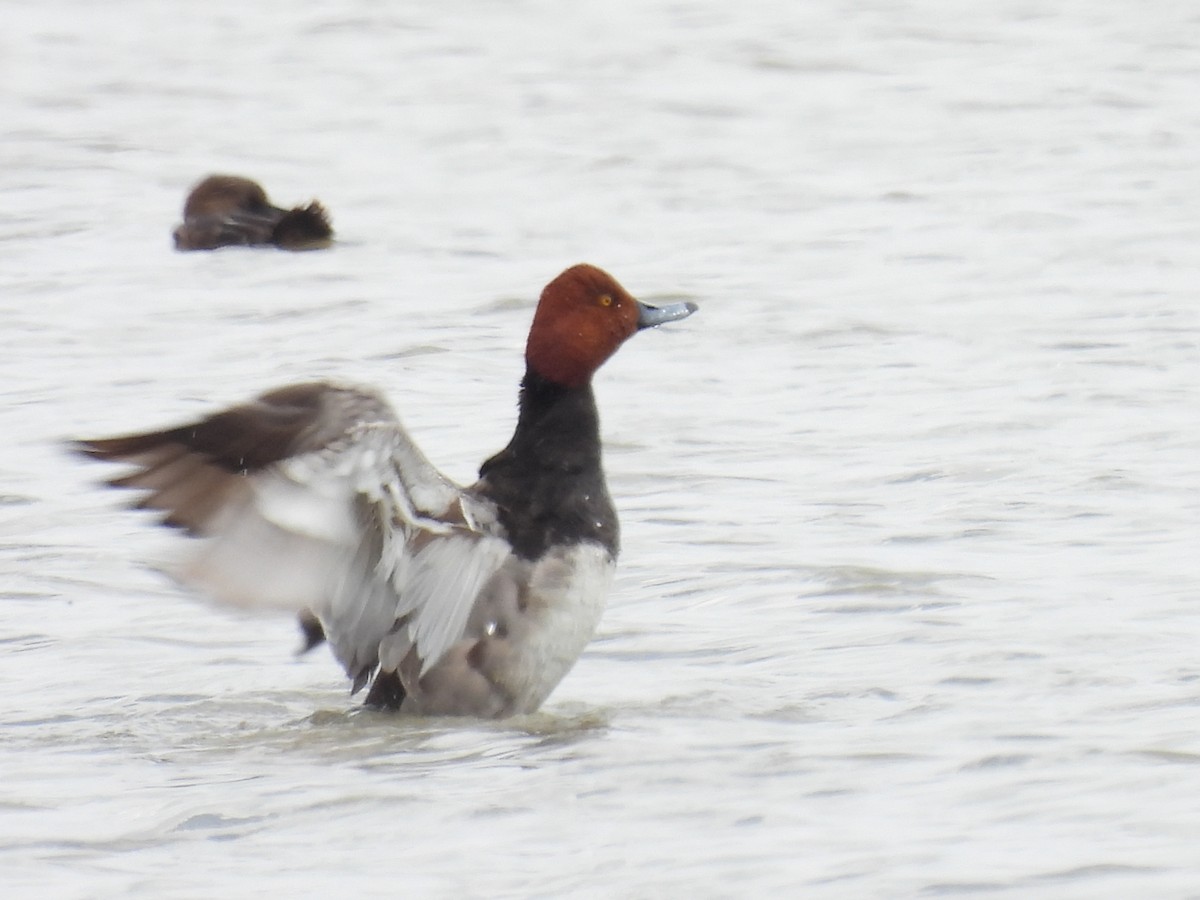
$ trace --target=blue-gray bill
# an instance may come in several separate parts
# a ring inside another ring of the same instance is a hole
[[[651,328],[668,322],[680,320],[686,318],[698,310],[697,305],[691,301],[674,303],[659,307],[652,306],[639,301],[639,310],[638,329]]]

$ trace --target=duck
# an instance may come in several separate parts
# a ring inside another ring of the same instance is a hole
[[[502,718],[536,712],[580,657],[599,625],[620,551],[620,525],[604,476],[599,418],[592,383],[596,371],[635,333],[686,318],[698,310],[692,301],[653,306],[636,300],[610,274],[588,263],[563,270],[541,292],[526,341],[516,427],[506,447],[484,460],[475,483],[462,487],[441,474],[422,453],[380,391],[326,380],[285,386],[187,424],[161,430],[73,442],[74,449],[89,458],[125,464],[133,470],[106,482],[143,492],[135,507],[161,512],[161,522],[190,536],[190,551],[171,573],[180,582],[228,605],[283,610],[298,616],[307,649],[327,641],[351,683],[351,696],[366,688],[365,706],[415,715]]]
[[[193,187],[184,205],[183,221],[173,232],[175,248],[183,251],[210,250],[225,246],[272,246],[289,250],[322,249],[332,244],[333,232],[327,211],[318,200],[287,210],[271,204],[264,189],[256,181],[236,175],[214,174],[206,177]]]

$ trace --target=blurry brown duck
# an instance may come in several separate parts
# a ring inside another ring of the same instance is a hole
[[[333,232],[327,212],[318,201],[286,210],[272,205],[262,187],[252,180],[233,175],[209,175],[193,188],[184,206],[183,221],[174,231],[175,248],[179,250],[209,250],[224,246],[274,246],[289,250],[321,249],[332,244]]]

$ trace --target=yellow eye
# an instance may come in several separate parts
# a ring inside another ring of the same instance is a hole
[[[613,303],[613,299],[611,295],[607,294],[602,294],[598,299],[599,305],[606,307],[610,307]]]

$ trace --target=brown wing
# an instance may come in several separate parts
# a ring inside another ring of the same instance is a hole
[[[244,477],[287,458],[318,451],[364,422],[396,422],[388,404],[373,393],[319,382],[294,385],[267,392],[251,401],[217,413],[197,422],[159,431],[108,438],[75,441],[74,449],[89,457],[137,466],[133,473],[109,480],[110,485],[149,491],[136,507],[166,511],[164,524],[185,529],[190,534],[199,535],[215,513],[245,490]]]

